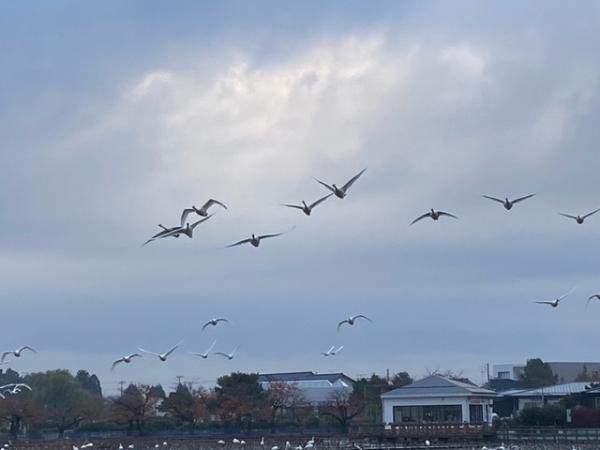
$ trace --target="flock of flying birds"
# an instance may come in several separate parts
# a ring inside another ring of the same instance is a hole
[[[217,206],[227,210],[227,205],[215,199],[209,199],[201,208],[194,206],[183,210],[178,225],[166,227],[159,223],[160,231],[142,244],[145,245],[151,242],[171,237],[176,238],[182,235],[187,235],[191,240],[195,228],[212,217],[215,213],[208,214],[210,210]],[[282,206],[302,211],[306,216],[310,216],[314,208],[321,204],[334,195],[339,199],[344,199],[352,185],[364,174],[366,167],[340,187],[335,184],[330,185],[315,178],[317,182],[330,192],[326,195],[309,204],[303,200],[300,204],[283,204]],[[169,356],[182,345],[181,341],[164,353],[155,352],[138,347],[138,352],[123,356],[112,363],[111,370],[121,364],[128,364],[145,354],[155,356],[162,362],[166,362]],[[285,233],[274,233],[258,235],[253,234],[248,238],[240,240],[227,246],[232,247],[248,244],[258,248],[262,240],[280,236]],[[212,352],[217,342],[215,339],[205,352],[188,352],[192,355],[205,359],[211,354],[218,355],[232,361],[239,348],[239,344],[229,353],[221,351]],[[508,211],[518,204],[535,196],[535,194],[530,194],[515,199],[501,198],[485,195],[483,197],[500,204]],[[454,219],[459,219],[456,215],[446,211],[432,209],[414,219],[410,224],[411,226],[424,219],[429,218],[436,222],[442,217],[446,216]],[[20,392],[22,388],[31,389],[28,385],[21,384],[13,384],[0,387],[0,394],[2,398],[7,394],[15,394]],[[6,364],[6,358],[12,355],[18,359],[25,350],[36,353],[32,347],[24,346],[18,349],[4,352],[0,359],[0,364]],[[370,318],[362,314],[357,314],[339,322],[337,327],[338,332],[343,325],[353,326],[357,320],[372,322]],[[583,215],[575,215],[563,213],[558,213],[562,216],[573,220],[580,225],[587,219],[600,211],[600,208]],[[553,300],[534,302],[557,308],[562,300],[575,291],[573,287],[569,292]],[[213,318],[205,323],[202,327],[202,331],[211,326],[216,326],[220,323],[231,323],[227,318]],[[332,345],[327,351],[320,353],[326,357],[335,356],[345,347]],[[586,308],[592,300],[600,300],[600,294],[593,294],[587,298]],[[192,213],[202,218],[190,224],[188,218]]]

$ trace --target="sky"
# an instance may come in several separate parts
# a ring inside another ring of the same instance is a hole
[[[554,361],[598,361],[600,302],[585,309],[586,297],[600,290],[599,263],[600,214],[579,225],[557,213],[582,214],[600,207],[598,192],[600,92],[600,6],[597,2],[359,1],[275,1],[169,2],[135,1],[2,2],[0,9],[0,298],[3,306],[2,343],[7,350],[28,344],[40,351],[4,365],[22,372],[64,368],[97,373],[106,392],[114,394],[120,381],[174,385],[177,379],[209,386],[226,372],[341,371],[352,377],[405,370],[417,378],[432,370],[453,370],[481,383],[484,364],[521,363],[532,356]],[[195,229],[194,238],[166,239],[140,246],[163,225],[176,225],[183,208],[201,205],[211,197],[229,206]],[[368,168],[343,200],[330,198],[307,217],[281,203],[312,202],[327,193],[312,177],[340,185],[364,168]],[[110,362],[141,347],[163,352],[181,340],[185,342],[165,365],[148,356],[110,372]],[[215,350],[227,352],[240,345],[235,359],[195,358],[186,352],[203,351],[216,339]],[[508,212],[480,195],[517,197],[537,193]],[[254,247],[223,248],[250,235],[286,232]],[[408,224],[431,207],[448,211],[460,218]],[[337,322],[359,312],[374,320],[336,331]],[[557,310],[532,302],[554,298],[577,287]],[[204,321],[221,315],[234,323],[200,331]],[[333,344],[346,347],[332,359],[319,355]]]

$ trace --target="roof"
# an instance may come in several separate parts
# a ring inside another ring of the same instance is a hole
[[[600,384],[597,382],[591,382],[590,385],[590,389],[589,389],[584,393],[596,394],[600,394]]]
[[[521,383],[515,380],[511,379],[505,379],[497,378],[495,379],[490,379],[484,386],[484,388],[492,390],[499,393],[504,392],[511,390],[523,390]]]
[[[281,373],[259,374],[259,379],[257,380],[261,383],[268,382],[289,382],[312,381],[319,381],[321,380],[333,383],[341,379],[347,382],[354,383],[353,379],[342,373],[330,373],[318,374],[311,371],[304,371],[302,372],[289,372]]]
[[[382,394],[381,398],[415,397],[446,396],[496,396],[495,392],[487,389],[481,388],[477,386],[437,375],[433,375],[417,381],[409,385],[398,388],[386,393]]]
[[[560,396],[565,396],[585,392],[590,389],[590,382],[575,382],[573,383],[569,383],[561,384],[540,388],[515,390],[507,391],[502,393],[503,396],[522,397]]]
[[[317,374],[309,371],[304,372],[293,372],[281,373],[259,374],[259,383],[279,382],[296,383],[301,391],[305,401],[309,403],[321,403],[329,401],[334,393],[341,390],[351,393],[354,380],[342,373]]]

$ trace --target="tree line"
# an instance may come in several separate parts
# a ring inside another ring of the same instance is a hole
[[[386,391],[411,383],[413,379],[404,371],[389,378],[376,375],[357,379],[352,390],[334,390],[328,399],[317,404],[309,403],[298,386],[292,383],[272,382],[265,387],[259,383],[259,374],[235,372],[220,377],[213,388],[197,387],[180,382],[174,390],[167,394],[161,385],[131,384],[114,396],[104,396],[99,379],[83,369],[74,375],[65,369],[28,374],[23,377],[13,370],[0,371],[0,384],[25,383],[33,388],[0,400],[0,418],[2,430],[14,439],[25,434],[33,437],[52,432],[62,439],[67,431],[84,432],[118,431],[132,435],[142,435],[156,431],[172,431],[194,433],[199,430],[212,430],[224,432],[248,432],[257,428],[273,432],[283,429],[314,429],[323,428],[347,431],[350,424],[356,420],[381,423],[381,402],[379,396]]]

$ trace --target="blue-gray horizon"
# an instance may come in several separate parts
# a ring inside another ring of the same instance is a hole
[[[484,363],[521,363],[531,356],[551,360],[594,360],[598,306],[585,307],[588,296],[600,291],[594,242],[600,235],[600,214],[580,225],[558,213],[583,214],[599,208],[595,172],[599,155],[600,65],[596,32],[600,19],[600,5],[593,2],[507,2],[493,4],[476,2],[258,2],[105,2],[93,4],[63,1],[46,4],[8,3],[0,6],[0,121],[2,177],[0,181],[0,292],[4,308],[2,352],[28,343],[40,352],[9,365],[20,373],[61,368],[95,372],[110,393],[122,381],[173,384],[176,376],[207,385],[230,371],[336,371],[351,375],[405,371],[417,378],[431,368],[452,369],[480,382]],[[212,197],[228,206],[194,230],[194,238],[164,239],[140,246],[163,225],[177,225],[182,209],[201,205]],[[312,178],[340,185],[366,167],[343,200],[332,196],[307,216],[282,204],[312,203],[329,192]],[[165,364],[144,357],[110,371],[111,362],[140,348],[167,349],[183,339],[184,343]],[[253,247],[222,248],[252,235],[290,231]],[[196,358],[187,351],[203,351],[216,339],[215,351],[229,352],[240,345],[236,358]],[[454,213],[459,219],[424,220],[409,227],[412,220],[433,208]],[[508,211],[481,195],[515,198],[537,193]],[[336,330],[338,322],[360,312],[374,321]],[[578,289],[555,309],[533,303],[556,298],[576,285]],[[234,325],[200,330],[211,317],[228,317]],[[333,344],[345,350],[331,359],[320,354]]]

